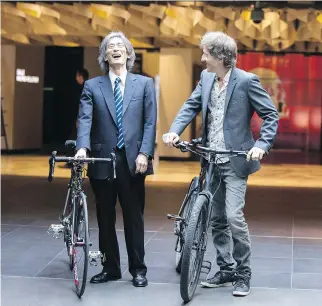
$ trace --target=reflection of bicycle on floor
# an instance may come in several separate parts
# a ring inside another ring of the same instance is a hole
[[[71,177],[68,186],[66,199],[63,211],[59,218],[61,224],[52,224],[48,230],[48,234],[56,238],[64,237],[64,240],[69,258],[69,268],[74,271],[74,280],[77,294],[80,298],[85,290],[88,266],[88,261],[92,264],[96,265],[97,261],[101,256],[100,252],[88,251],[91,244],[89,240],[89,233],[88,216],[86,196],[82,186],[83,180],[83,173],[85,170],[85,164],[98,162],[111,163],[114,169],[114,179],[115,177],[115,156],[112,152],[111,158],[84,158],[64,157],[56,156],[57,152],[53,151],[49,160],[49,164],[50,168],[49,172],[48,181],[52,181],[54,176],[55,162],[66,162],[71,165]],[[75,150],[76,141],[67,141],[65,145]]]
[[[210,222],[212,207],[211,203],[214,195],[218,190],[221,182],[221,178],[214,194],[210,192],[210,176],[217,166],[216,162],[216,156],[221,155],[239,156],[244,158],[248,155],[246,151],[223,150],[218,151],[198,145],[200,140],[194,140],[189,143],[184,141],[178,143],[176,147],[183,152],[189,151],[202,157],[207,160],[207,164],[201,169],[200,176],[193,179],[187,195],[186,195],[178,215],[174,215],[168,214],[168,219],[174,220],[175,226],[174,233],[178,236],[176,244],[176,271],[181,272],[180,279],[180,291],[182,299],[187,302],[192,299],[195,292],[202,268],[209,274],[211,267],[211,262],[203,260],[207,245],[207,232]]]

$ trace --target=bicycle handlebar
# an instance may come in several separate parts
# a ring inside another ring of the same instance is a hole
[[[204,154],[217,155],[232,155],[246,157],[248,153],[247,151],[231,150],[214,150],[210,148],[206,147],[200,146],[200,139],[195,139],[190,142],[185,141],[181,141],[175,144],[174,146],[182,151],[182,152],[189,151],[196,154],[203,156],[205,158]]]
[[[73,157],[57,156],[57,151],[53,151],[50,158],[49,159],[49,170],[48,181],[52,181],[53,179],[54,174],[55,162],[66,162],[76,164],[90,163],[101,162],[106,162],[104,163],[113,162],[114,164],[114,169],[115,167],[115,162],[116,158],[114,153],[111,153],[112,158],[77,158]]]

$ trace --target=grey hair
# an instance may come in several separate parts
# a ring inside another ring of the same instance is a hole
[[[201,40],[200,45],[201,48],[205,46],[208,50],[211,55],[216,58],[223,61],[225,68],[233,68],[236,66],[237,58],[237,44],[233,38],[220,31],[214,32],[209,32],[204,35]]]
[[[126,36],[121,32],[112,32],[109,34],[103,39],[99,48],[99,52],[98,61],[100,67],[103,73],[106,74],[109,72],[109,64],[107,60],[106,59],[106,55],[107,47],[111,39],[116,37],[122,39],[126,49],[129,56],[127,60],[126,66],[128,71],[129,71],[133,68],[136,57],[133,46]]]

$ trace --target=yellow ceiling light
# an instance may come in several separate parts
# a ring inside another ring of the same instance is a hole
[[[107,19],[109,14],[108,13],[106,7],[106,6],[91,4],[90,7],[90,9],[93,13],[94,14],[99,17],[103,19]]]
[[[39,5],[35,4],[24,3],[18,2],[17,5],[17,9],[21,10],[22,11],[26,14],[36,18],[40,18],[41,14],[41,8]]]
[[[152,48],[155,47],[148,42],[148,41],[143,39],[143,38],[139,40],[139,39],[130,38],[130,41],[134,48]]]
[[[168,17],[175,18],[173,19],[177,18],[177,14],[176,10],[170,7],[166,9],[165,13]]]
[[[243,10],[241,13],[241,18],[246,21],[249,21],[251,18],[251,11],[249,10]]]
[[[322,23],[322,13],[319,13],[316,19],[321,25]]]

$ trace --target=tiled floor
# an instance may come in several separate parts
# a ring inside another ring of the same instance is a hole
[[[174,249],[175,237],[172,232],[173,224],[165,218],[167,213],[176,213],[186,189],[182,184],[167,186],[150,183],[147,187],[145,218],[146,261],[148,268],[149,287],[136,289],[130,283],[131,277],[127,270],[127,259],[121,213],[118,214],[117,224],[123,274],[122,281],[99,285],[88,284],[81,303],[73,292],[72,272],[69,271],[66,252],[62,240],[56,240],[48,236],[46,232],[49,225],[56,222],[63,204],[67,180],[60,178],[49,184],[44,178],[28,177],[2,176],[2,248],[1,252],[2,282],[2,305],[24,306],[53,305],[101,305],[165,305],[182,305],[179,290],[179,276],[174,269],[175,254]],[[247,193],[246,217],[248,221],[252,240],[252,267],[253,271],[252,284],[253,290],[251,295],[244,299],[236,299],[231,296],[231,288],[212,290],[198,288],[197,293],[191,305],[276,305],[282,306],[291,305],[322,305],[322,189],[261,187],[251,186]],[[88,194],[90,226],[93,249],[97,249],[97,226],[92,194],[88,184],[84,184]],[[215,251],[210,238],[205,258],[213,262],[215,258]],[[99,271],[101,267],[90,267],[88,278]],[[211,275],[216,271],[215,263]]]

